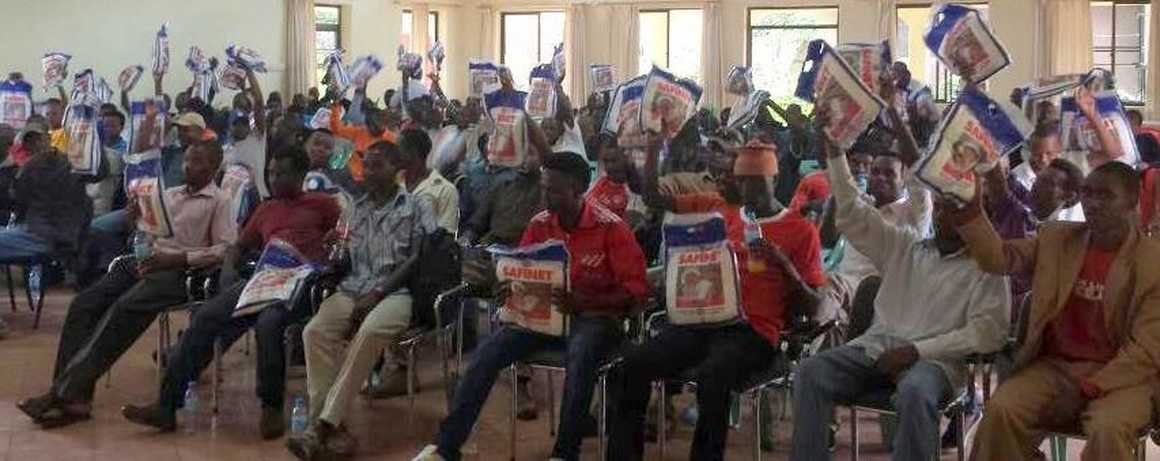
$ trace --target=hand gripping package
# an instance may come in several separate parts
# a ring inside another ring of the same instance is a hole
[[[608,91],[612,91],[616,89],[617,85],[615,77],[615,72],[613,66],[604,64],[593,64],[589,66],[589,85],[591,93],[598,93]]]
[[[162,75],[167,72],[170,62],[170,50],[167,29],[169,24],[163,24],[155,36],[152,49],[152,69],[154,75]]]
[[[929,49],[954,73],[976,83],[984,81],[1011,63],[1009,54],[986,24],[977,10],[957,4],[948,4],[938,7],[931,25],[924,37],[924,41]]]
[[[867,88],[871,89],[874,94],[878,94],[881,86],[881,77],[890,67],[893,61],[888,41],[882,41],[881,43],[873,44],[853,43],[841,44],[836,47],[836,52],[846,62]]]
[[[364,87],[368,81],[380,72],[383,67],[383,62],[378,58],[372,55],[367,55],[356,59],[350,66],[349,72],[352,83],[357,87]]]
[[[225,53],[229,62],[239,64],[243,67],[251,70],[257,73],[263,73],[267,72],[266,64],[263,58],[255,51],[247,47],[231,44],[225,49]]]
[[[164,185],[161,173],[161,153],[159,149],[152,149],[144,152],[125,155],[124,179],[127,196],[135,197],[138,208],[138,217],[136,228],[141,231],[156,237],[169,237],[173,235],[164,197]]]
[[[981,91],[969,87],[959,95],[931,141],[932,149],[920,162],[917,171],[918,178],[938,193],[962,203],[968,202],[975,196],[975,175],[984,173],[994,167],[999,159],[1022,146],[1030,130],[1029,124],[1017,110],[1005,103],[993,100]]]
[[[232,61],[223,66],[216,77],[221,87],[231,90],[239,91],[244,88],[247,77],[246,70],[235,62]]]
[[[609,104],[602,128],[605,133],[616,136],[619,146],[625,148],[635,148],[644,147],[647,143],[646,135],[641,127],[640,120],[641,102],[648,75],[641,75],[620,85]]]
[[[67,75],[67,67],[71,56],[63,53],[55,52],[45,54],[42,60],[42,65],[44,76],[44,83],[45,87],[53,87],[62,84]]]
[[[144,136],[148,136],[147,143],[148,146],[161,146],[165,137],[165,130],[167,123],[166,116],[168,109],[163,98],[157,97],[151,101],[157,106],[157,120],[151,133],[144,132],[141,127],[147,115],[147,101],[135,101],[130,104],[129,137],[129,146],[134,150],[138,144],[138,140]]]
[[[441,71],[443,62],[445,59],[446,54],[444,45],[436,40],[432,45],[427,54],[427,57],[433,65],[436,73]]]
[[[703,91],[697,83],[689,79],[680,79],[664,69],[654,66],[649,75],[642,95],[640,117],[641,128],[646,132],[653,131],[663,134],[668,140],[675,136],[682,128],[685,122],[695,113]]]
[[[532,69],[530,76],[530,90],[526,99],[526,111],[529,116],[539,119],[555,116],[557,99],[556,88],[556,74],[551,65],[539,65]]]
[[[68,133],[68,141],[66,146],[65,153],[72,167],[73,172],[83,175],[96,175],[103,159],[103,151],[97,124],[99,117],[99,112],[97,107],[85,105],[71,107],[69,121],[64,127]]]
[[[569,291],[569,254],[563,242],[556,240],[550,240],[544,243],[514,249],[490,248],[495,258],[497,279],[499,283],[510,282],[510,294],[499,313],[501,320],[534,332],[557,337],[566,335],[568,331],[567,318],[552,301],[552,291],[558,289]]]
[[[302,291],[308,278],[317,271],[317,267],[290,244],[280,239],[272,239],[266,246],[259,259],[255,273],[245,285],[233,313],[233,317],[239,317],[256,313],[275,304],[280,304],[287,309],[294,308],[290,304],[294,302]]]
[[[499,81],[498,68],[494,63],[485,61],[470,60],[469,64],[468,75],[470,84],[469,93],[469,97],[474,97],[481,98],[485,95],[499,90],[501,86]]]
[[[488,160],[492,166],[518,168],[524,165],[527,155],[528,146],[524,107],[527,94],[519,91],[496,91],[484,95],[484,104],[488,117],[493,121],[493,128],[487,144]]]
[[[1095,108],[1108,130],[1120,145],[1120,156],[1112,159],[1135,167],[1140,162],[1140,158],[1132,129],[1116,91],[1106,90],[1092,95],[1095,101]],[[1074,96],[1067,96],[1062,99],[1060,105],[1060,127],[1061,139],[1065,151],[1089,152],[1098,152],[1103,150],[1091,121],[1079,109]],[[1087,168],[1079,162],[1082,169],[1086,172]]]
[[[399,54],[396,69],[412,79],[420,79],[422,76],[422,66],[423,58],[419,54],[413,53],[407,53],[406,52]]]
[[[33,109],[32,100],[32,85],[22,80],[7,80],[0,83],[0,123],[6,124],[18,130],[24,127],[28,118],[32,113]]]
[[[352,85],[352,79],[344,63],[342,56],[342,50],[336,50],[326,57],[327,66],[327,71],[324,77],[323,83],[333,86],[337,93],[341,95]]]
[[[567,73],[564,47],[564,43],[559,43],[554,48],[554,50],[551,65],[555,78],[559,79],[564,77]]]
[[[665,276],[666,308],[670,323],[677,325],[716,326],[737,322],[740,318],[739,278],[736,259],[727,239],[725,221],[719,213],[678,214],[666,213],[663,225],[663,234],[665,253]]]
[[[841,57],[823,40],[810,41],[795,93],[796,97],[815,104],[828,112],[831,118],[830,123],[825,129],[827,136],[843,149],[849,149],[863,132],[878,118],[885,105],[865,84]]]

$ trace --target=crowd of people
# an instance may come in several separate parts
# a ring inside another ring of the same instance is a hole
[[[556,338],[504,323],[481,335],[478,304],[502,305],[513,289],[501,283],[482,299],[466,300],[464,342],[471,359],[451,398],[449,413],[416,461],[458,460],[501,370],[542,350],[564,350],[566,374],[552,459],[579,460],[582,440],[598,431],[590,409],[600,369],[613,357],[621,358],[611,374],[608,459],[642,460],[645,440],[657,432],[646,416],[653,382],[684,377],[696,381],[696,427],[690,459],[723,459],[732,397],[746,381],[784,359],[783,337],[799,329],[828,329],[794,371],[792,460],[830,459],[836,406],[881,400],[897,410],[899,426],[889,437],[894,459],[931,459],[939,453],[940,409],[966,387],[968,355],[1011,351],[1003,382],[986,405],[974,443],[975,460],[1033,459],[1046,430],[1086,435],[1085,459],[1130,459],[1137,435],[1152,422],[1160,374],[1160,274],[1147,262],[1160,259],[1160,216],[1153,162],[1160,162],[1156,139],[1131,112],[1141,165],[1112,161],[1113,138],[1101,135],[1082,166],[1065,159],[1058,118],[1039,117],[1024,150],[977,178],[976,198],[965,204],[932,193],[914,174],[942,115],[900,62],[883,74],[884,115],[849,149],[838,148],[823,131],[841,118],[821,105],[812,113],[766,99],[754,120],[735,127],[728,111],[700,110],[671,138],[648,132],[642,145],[621,145],[617,137],[601,132],[611,94],[597,93],[576,109],[560,87],[554,116],[522,119],[528,136],[526,162],[514,168],[489,164],[488,139],[494,131],[483,99],[448,100],[431,74],[429,88],[409,82],[376,101],[359,81],[349,97],[333,83],[283,102],[280,93],[263,94],[254,72],[225,109],[183,90],[170,98],[158,73],[138,131],[165,135],[127,140],[131,94],[101,107],[98,125],[104,158],[96,175],[75,175],[63,151],[69,133],[61,126],[69,103],[63,90],[18,130],[0,125],[0,186],[11,222],[0,233],[0,259],[53,258],[80,290],[68,306],[49,390],[19,403],[19,409],[44,429],[78,423],[92,416],[95,384],[167,308],[185,303],[190,271],[213,272],[218,280],[174,346],[155,357],[164,367],[155,400],[124,406],[125,419],[166,432],[175,431],[187,386],[213,361],[215,347],[227,348],[252,328],[256,335],[260,436],[273,440],[286,434],[287,326],[305,324],[298,342],[304,350],[309,427],[286,440],[289,451],[305,461],[352,454],[358,449],[345,413],[360,391],[387,397],[406,393],[413,375],[389,347],[400,334],[422,321],[430,305],[414,282],[433,235],[451,235],[464,247],[564,242],[570,257],[568,290],[553,290],[551,303],[571,319],[568,334]],[[641,342],[628,341],[622,320],[665,302],[647,268],[663,264],[660,228],[665,214],[708,213],[723,216],[730,250],[737,259],[740,321],[712,327],[665,325]],[[333,292],[314,307],[308,297],[239,315],[237,308],[249,276],[245,265],[274,241],[287,242],[334,280]],[[157,151],[165,209],[173,234],[142,243],[135,241],[142,206],[124,182],[126,156]],[[230,167],[245,168],[260,200],[239,213],[239,189],[222,184]],[[524,375],[514,383],[521,419],[535,418],[538,410]],[[1102,120],[1088,91],[1075,95],[1085,117]],[[517,92],[510,73],[500,72],[502,92]]]

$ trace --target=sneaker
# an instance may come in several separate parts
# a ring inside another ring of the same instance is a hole
[[[435,445],[426,445],[411,461],[447,461],[438,452],[438,447]]]
[[[406,395],[408,394],[407,381],[409,375],[411,379],[413,388],[415,393],[419,393],[419,388],[417,376],[412,374],[405,368],[397,368],[381,378],[379,382],[369,387],[368,394],[375,399],[383,399]]]
[[[519,382],[517,385],[517,398],[518,402],[517,419],[524,421],[534,420],[538,418],[538,406],[535,398],[531,395],[528,382]]]
[[[262,439],[269,440],[280,438],[286,432],[286,422],[283,411],[281,407],[263,407],[262,410],[259,425],[259,429]]]
[[[176,413],[165,411],[155,404],[146,406],[125,405],[121,410],[123,417],[131,422],[155,428],[163,432],[172,432],[176,430]]]

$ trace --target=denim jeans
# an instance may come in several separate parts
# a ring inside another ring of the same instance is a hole
[[[29,232],[22,226],[18,226],[10,229],[0,229],[0,261],[18,261],[24,259],[36,257],[44,255],[49,252],[49,245],[45,240]]]
[[[460,459],[459,450],[466,441],[500,372],[514,363],[542,350],[561,349],[566,352],[566,374],[562,398],[558,433],[552,456],[570,461],[578,459],[582,437],[580,424],[587,416],[597,377],[597,370],[602,360],[619,345],[622,337],[617,320],[573,316],[567,338],[552,337],[509,326],[505,326],[485,339],[475,352],[471,363],[456,391],[449,416],[443,421],[436,439],[439,454],[449,461]]]
[[[875,367],[875,360],[866,355],[860,347],[842,346],[818,354],[804,361],[799,367],[794,388],[794,431],[790,460],[814,461],[831,459],[826,436],[835,405],[877,400],[873,396],[887,396],[897,411],[899,423],[894,442],[893,461],[925,461],[935,458],[939,451],[940,406],[948,401],[953,393],[946,373],[938,366],[930,362],[920,360],[903,373],[896,385]]]

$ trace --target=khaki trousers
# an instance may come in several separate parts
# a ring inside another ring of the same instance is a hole
[[[1041,427],[1038,421],[1043,413],[1059,398],[1061,380],[1072,379],[1060,363],[1038,360],[1015,374],[1001,385],[987,405],[974,442],[972,460],[982,461],[999,460],[1031,460],[1034,452],[1048,428]],[[1138,436],[1150,424],[1153,412],[1152,397],[1155,390],[1154,382],[1113,391],[1090,402],[1076,420],[1087,440],[1082,455],[1083,461],[1132,460]]]
[[[340,425],[349,402],[357,395],[383,350],[399,334],[407,329],[410,323],[412,299],[409,294],[392,294],[383,299],[367,316],[347,347],[345,335],[349,329],[356,298],[352,293],[338,292],[325,300],[317,313],[303,331],[307,370],[307,389],[312,420],[321,419],[335,426]]]

